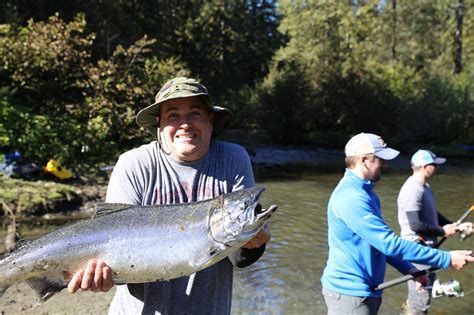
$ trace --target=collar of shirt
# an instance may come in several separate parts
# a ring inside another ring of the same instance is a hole
[[[360,185],[364,190],[371,191],[373,187],[373,183],[369,180],[363,180],[348,168],[347,169],[346,167],[344,176],[349,180],[356,184]]]

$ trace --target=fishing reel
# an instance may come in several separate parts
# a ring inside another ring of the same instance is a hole
[[[461,241],[465,241],[466,239],[470,237],[473,231],[473,229],[474,228],[470,227],[463,230],[460,230],[459,233],[460,233],[460,237]]]
[[[446,282],[442,283],[437,279],[433,282],[432,289],[432,297],[434,298],[438,298],[444,296],[453,297],[463,297],[464,295],[460,282],[454,279],[452,279]]]

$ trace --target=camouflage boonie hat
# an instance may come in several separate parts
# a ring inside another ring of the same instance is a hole
[[[156,116],[159,116],[161,104],[170,99],[183,98],[197,96],[202,96],[205,103],[214,115],[213,131],[212,136],[214,138],[221,134],[228,127],[233,115],[229,109],[217,106],[213,106],[209,97],[206,87],[194,79],[185,77],[177,77],[166,82],[156,95],[154,103],[139,111],[136,117],[136,121],[139,126],[147,128],[155,137],[158,137],[158,130],[159,124],[156,119]]]

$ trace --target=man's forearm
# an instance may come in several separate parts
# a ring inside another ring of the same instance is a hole
[[[419,217],[418,211],[408,211],[410,212],[406,212],[408,219],[410,227],[414,232],[420,235],[427,236],[442,236],[444,235],[444,231],[442,227],[436,226],[432,226],[421,221]]]

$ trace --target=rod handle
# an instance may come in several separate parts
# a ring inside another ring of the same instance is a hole
[[[432,267],[428,269],[419,270],[410,274],[405,275],[401,277],[385,282],[374,288],[374,291],[377,291],[386,289],[399,284],[418,277],[424,275],[426,275],[432,272],[436,271],[440,269],[439,267]]]

